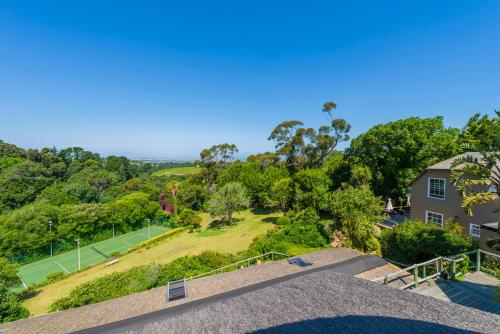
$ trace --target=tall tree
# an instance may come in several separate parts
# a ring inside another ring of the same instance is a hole
[[[197,163],[202,169],[201,175],[202,175],[206,182],[209,190],[212,194],[215,190],[215,186],[218,175],[225,169],[226,169],[228,164],[233,160],[234,154],[239,151],[236,145],[232,144],[224,143],[225,144],[214,145],[207,149],[202,150],[200,154],[200,160],[197,161]]]
[[[232,225],[233,220],[233,213],[240,211],[246,208],[250,205],[250,201],[246,192],[246,190],[242,184],[237,182],[232,182],[223,186],[218,190],[214,194],[208,203],[208,209],[212,216],[220,215],[223,214],[225,219]]]
[[[372,178],[371,184],[374,191],[377,195],[386,196],[395,198],[404,197],[410,182],[424,169],[430,165],[449,158],[461,152],[461,148],[458,144],[459,129],[445,128],[443,124],[443,118],[439,117],[422,119],[417,117],[413,117],[374,126],[365,133],[352,140],[351,145],[346,151],[347,157],[370,169]]]
[[[333,117],[332,113],[336,108],[336,104],[332,102],[326,102],[323,106],[323,111],[329,119],[329,124],[322,126],[317,130],[310,128],[304,128],[303,123],[297,120],[287,121],[282,122],[273,130],[268,139],[275,142],[276,154],[284,158],[287,166],[293,170],[297,170],[311,168],[316,168],[320,166],[326,158],[328,158],[340,142],[349,140],[348,133],[351,127],[346,120]]]

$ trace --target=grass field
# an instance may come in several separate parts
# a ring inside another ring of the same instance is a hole
[[[179,176],[196,174],[200,172],[200,168],[198,167],[178,167],[176,168],[170,168],[164,169],[154,172],[155,177],[156,176],[170,176],[174,175]]]
[[[116,252],[122,252],[148,239],[149,235],[148,227],[128,233],[80,248],[80,252],[81,260],[80,259],[82,269],[99,263],[109,258],[111,253]],[[56,272],[61,272],[68,274],[78,270],[78,260],[77,249],[51,257],[21,266],[18,273],[25,287],[35,283],[43,282],[49,274]],[[154,225],[150,227],[151,237],[159,235],[168,231],[169,229]]]
[[[88,269],[43,287],[39,294],[25,301],[24,306],[28,308],[32,315],[38,315],[48,312],[50,305],[56,300],[67,295],[74,288],[93,279],[115,272],[123,271],[137,266],[155,263],[167,263],[181,256],[198,254],[205,250],[213,250],[228,253],[234,253],[248,248],[255,237],[271,230],[275,226],[269,221],[274,217],[278,217],[280,213],[253,213],[248,210],[234,216],[240,220],[235,225],[214,229],[209,226],[211,219],[208,214],[202,214],[203,221],[201,231],[191,233],[185,231],[150,248],[128,254],[120,257],[120,262],[112,266],[108,267],[102,264]]]

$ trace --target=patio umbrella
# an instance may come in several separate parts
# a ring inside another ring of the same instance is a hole
[[[386,209],[388,212],[392,212],[394,209],[393,207],[391,198],[389,198],[387,204]]]

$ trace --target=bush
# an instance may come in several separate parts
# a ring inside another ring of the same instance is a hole
[[[279,225],[287,225],[291,224],[291,219],[287,216],[282,216],[280,217],[276,220],[276,224]]]
[[[118,251],[113,251],[110,255],[110,257],[115,258],[120,256],[122,254]]]
[[[115,298],[142,291],[155,287],[165,285],[170,281],[190,277],[207,272],[237,261],[237,258],[233,255],[228,255],[210,251],[205,251],[198,255],[194,256],[185,256],[177,259],[168,264],[164,265],[152,264],[154,265],[136,267],[126,271],[115,273],[87,282],[72,290],[68,296],[58,300],[51,305],[51,311],[63,310],[95,303]]]
[[[417,221],[407,221],[391,230],[384,230],[381,237],[382,255],[387,258],[406,263],[416,263],[425,261],[440,256],[447,256],[464,253],[472,250],[476,248],[476,243],[470,236],[458,234],[453,230],[443,228],[433,224],[428,224]]]
[[[64,276],[64,272],[54,272],[50,274],[45,278],[49,281],[63,276]]]
[[[14,293],[8,291],[4,285],[0,284],[0,323],[8,322],[26,318],[30,315],[27,309],[23,307],[21,303],[17,297]]]

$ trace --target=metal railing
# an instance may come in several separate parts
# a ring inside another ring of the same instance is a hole
[[[449,274],[452,279],[456,279],[461,276],[465,275],[465,272],[457,271],[457,264],[465,260],[465,256],[475,254],[475,263],[467,269],[473,268],[477,271],[482,271],[490,275],[494,274],[492,270],[486,267],[481,265],[481,253],[494,257],[496,261],[500,261],[500,255],[498,255],[478,249],[473,251],[447,257],[437,257],[433,259],[406,267],[396,272],[377,278],[371,281],[382,281],[386,285],[398,280],[403,280],[405,284],[398,288],[403,289],[417,287],[422,283],[440,276],[445,266],[449,266],[450,271]],[[411,277],[409,276],[413,276],[413,280],[408,283],[405,282],[405,278]],[[428,266],[431,266],[430,274],[428,276]]]
[[[228,265],[215,269],[211,271],[187,278],[185,278],[185,281],[187,281],[202,277],[211,275],[217,273],[222,273],[226,269],[236,266],[247,264],[248,268],[254,260],[256,264],[258,259],[267,257],[271,257],[271,262],[275,260],[275,257],[289,258],[290,256],[286,254],[277,252],[269,252],[264,254],[238,261]]]

